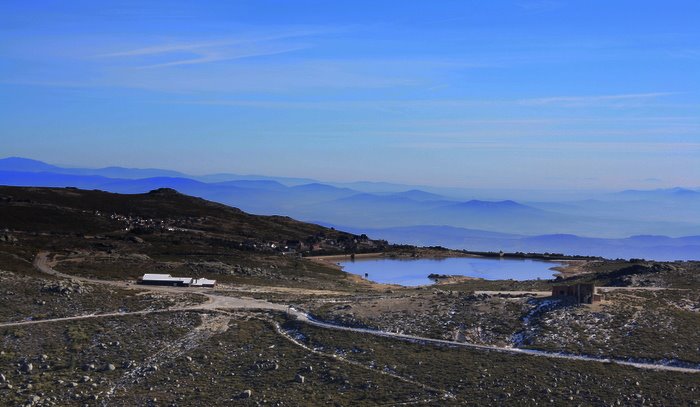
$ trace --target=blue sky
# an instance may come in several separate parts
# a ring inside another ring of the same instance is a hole
[[[2,1],[0,11],[0,156],[23,156],[60,164],[95,167],[113,165],[168,168],[196,174],[228,172],[311,177],[324,180],[378,180],[443,186],[554,189],[590,188],[601,189],[699,186],[700,171],[700,1],[562,1],[554,0],[478,1],[257,1],[176,2]]]

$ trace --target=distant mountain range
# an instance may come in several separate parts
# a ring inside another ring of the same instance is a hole
[[[601,255],[607,257],[640,257],[660,259],[683,259],[700,258],[700,189],[678,188],[642,191],[633,190],[598,194],[585,199],[562,201],[539,201],[491,200],[465,190],[461,191],[451,189],[444,195],[433,189],[386,183],[360,182],[333,185],[303,178],[226,174],[192,176],[169,170],[110,167],[97,169],[65,168],[30,159],[13,157],[0,160],[0,185],[72,187],[135,194],[161,188],[173,188],[183,193],[234,206],[256,214],[277,214],[328,225],[342,225],[347,230],[401,243],[440,245],[457,249],[484,250],[563,252],[569,254]]]
[[[565,234],[556,234],[533,236],[527,236],[445,226],[424,225],[389,228],[358,228],[328,224],[323,225],[352,233],[364,233],[375,238],[385,239],[394,243],[424,246],[432,246],[436,245],[454,248],[467,248],[473,251],[536,252],[564,253],[570,255],[594,255],[612,259],[621,258],[643,258],[663,261],[680,260],[692,260],[700,258],[700,235],[675,238],[664,236],[641,235],[618,239],[591,238]]]

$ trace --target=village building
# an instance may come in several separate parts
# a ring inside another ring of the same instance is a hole
[[[575,299],[578,304],[590,304],[601,301],[602,298],[600,294],[596,294],[596,288],[594,284],[576,284],[572,285],[561,285],[553,286],[552,291],[552,297],[567,297]]]
[[[203,278],[181,277],[174,277],[169,274],[145,274],[137,280],[137,284],[150,285],[185,287],[191,286],[196,287],[214,287],[216,284],[216,280],[212,280]]]

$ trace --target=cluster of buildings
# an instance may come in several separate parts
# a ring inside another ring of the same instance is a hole
[[[161,220],[136,216],[128,216],[117,214],[113,214],[109,216],[110,219],[120,221],[126,223],[124,230],[128,231],[136,229],[148,230],[173,231],[182,231],[186,230],[176,226],[176,224],[180,223],[192,222],[203,218],[191,219],[182,219],[178,220],[172,219]],[[96,214],[102,216],[97,210]]]
[[[204,278],[180,277],[174,277],[169,274],[145,274],[137,280],[137,284],[150,285],[185,287],[215,287],[217,281]]]
[[[245,241],[239,244],[243,249],[261,251],[274,252],[278,252],[282,254],[295,254],[307,252],[317,253],[322,253],[327,252],[331,253],[346,252],[350,249],[362,252],[376,250],[387,243],[386,241],[376,240],[371,240],[366,235],[363,235],[352,238],[338,239],[314,236],[306,241],[298,240],[267,241],[262,242],[251,240]]]
[[[268,241],[253,239],[248,239],[238,242],[233,242],[239,249],[252,251],[278,253],[285,255],[298,255],[302,253],[331,254],[350,251],[365,252],[377,251],[388,244],[385,240],[371,240],[365,235],[354,236],[348,235],[341,235],[333,238],[326,236],[321,232],[302,240],[290,240]],[[206,221],[208,217],[185,217],[174,219],[157,219],[138,216],[123,215],[115,213],[108,215],[98,211],[93,211],[96,216],[106,216],[113,220],[124,222],[124,231],[135,231],[187,232],[193,230],[187,229],[188,225],[198,224]]]

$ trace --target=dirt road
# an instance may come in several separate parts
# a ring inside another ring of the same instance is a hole
[[[177,294],[181,295],[185,293],[204,295],[209,300],[205,303],[186,307],[174,308],[168,310],[204,310],[227,309],[259,309],[283,311],[287,308],[284,305],[276,304],[261,300],[245,297],[237,297],[218,295],[208,293],[212,289],[190,287],[185,289],[176,287],[141,285],[135,285],[130,282],[122,281],[114,281],[94,279],[69,275],[53,269],[49,261],[47,252],[41,252],[35,257],[34,265],[37,269],[45,273],[71,280],[89,283],[107,285],[118,288],[145,291],[162,292]]]
[[[690,373],[700,373],[700,365],[684,367],[676,366],[671,366],[660,363],[651,363],[637,362],[619,359],[601,358],[585,355],[575,355],[519,348],[475,344],[471,343],[437,339],[370,329],[349,327],[337,325],[321,321],[316,320],[307,314],[299,311],[293,310],[290,314],[295,316],[299,320],[314,326],[322,328],[354,332],[358,333],[391,338],[418,343],[442,345],[508,353],[541,357],[601,363],[612,363],[646,369],[670,371]]]
[[[104,284],[121,288],[174,293],[181,294],[185,292],[203,294],[209,299],[206,303],[196,305],[159,310],[128,312],[130,313],[106,313],[33,321],[25,321],[0,324],[0,327],[6,327],[104,317],[115,317],[127,315],[140,315],[152,313],[178,311],[207,310],[211,311],[224,310],[267,310],[284,312],[300,321],[320,328],[351,332],[425,344],[468,348],[480,350],[501,352],[538,357],[582,361],[596,363],[613,363],[638,368],[688,373],[700,373],[700,365],[674,366],[660,363],[649,363],[624,360],[616,360],[585,355],[572,355],[528,349],[483,345],[430,338],[363,328],[346,327],[317,320],[307,313],[287,305],[277,304],[251,298],[226,296],[207,293],[205,289],[189,289],[185,291],[181,288],[150,286],[141,286],[135,287],[128,283],[82,278],[68,275],[57,271],[50,266],[47,252],[40,252],[35,259],[34,264],[41,272],[69,279],[99,284]]]

